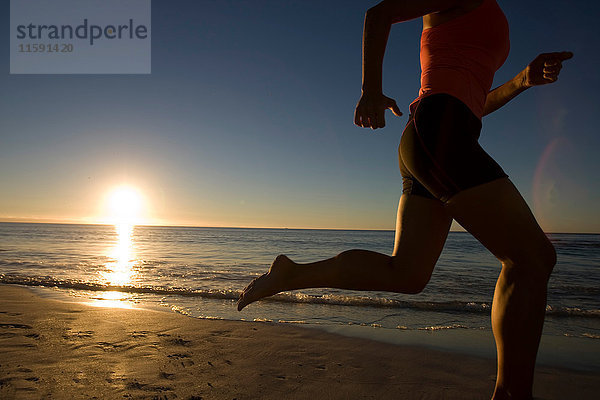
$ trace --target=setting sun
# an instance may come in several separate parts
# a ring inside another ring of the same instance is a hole
[[[108,218],[115,224],[128,224],[132,225],[140,223],[144,209],[144,201],[143,197],[137,189],[131,186],[125,185],[113,189],[107,197],[106,204],[106,210]]]

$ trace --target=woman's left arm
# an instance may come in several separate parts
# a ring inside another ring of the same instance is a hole
[[[538,56],[522,71],[512,79],[500,86],[489,92],[486,101],[484,108],[484,115],[490,114],[503,106],[523,91],[531,87],[555,82],[558,78],[562,65],[562,61],[572,58],[573,52],[556,52],[554,53],[543,53]]]

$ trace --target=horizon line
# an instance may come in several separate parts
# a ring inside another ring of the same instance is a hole
[[[327,228],[305,227],[275,227],[243,226],[213,226],[191,225],[154,224],[142,223],[144,224],[132,224],[133,226],[146,227],[184,228],[198,228],[221,229],[262,229],[285,230],[321,230],[344,231],[377,231],[394,232],[394,229],[360,228]],[[51,221],[18,220],[6,218],[0,218],[0,223],[31,224],[66,225],[80,225],[103,226],[113,226],[118,224],[98,222],[85,222]],[[599,235],[600,232],[566,232],[543,232],[547,234],[576,234]],[[448,232],[461,233],[470,233],[463,229],[461,230],[451,230]]]

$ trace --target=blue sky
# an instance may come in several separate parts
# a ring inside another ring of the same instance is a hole
[[[401,182],[397,164],[397,148],[410,104],[419,90],[419,52],[420,19],[392,26],[384,67],[384,93],[396,99],[405,116],[398,118],[388,112],[386,129],[373,131],[353,126],[353,111],[360,94],[362,26],[366,9],[377,2],[361,1],[227,1],[152,1],[152,73],[148,75],[9,75],[9,30],[2,39],[0,119],[0,220],[97,222],[107,193],[118,184],[134,185],[145,197],[147,222],[176,225],[382,229],[393,229]],[[502,166],[521,191],[546,231],[600,232],[600,186],[598,182],[600,138],[598,131],[599,54],[598,5],[588,1],[546,1],[540,10],[538,2],[499,2],[511,25],[511,54],[495,78],[494,87],[513,77],[540,52],[571,50],[576,56],[565,63],[558,83],[531,89],[494,114],[485,117],[480,143]],[[2,25],[9,25],[9,1],[2,1]]]

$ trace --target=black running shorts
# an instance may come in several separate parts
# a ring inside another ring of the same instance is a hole
[[[481,129],[481,122],[463,102],[450,95],[441,93],[428,96],[419,101],[403,132],[399,148],[399,161],[403,184],[403,193],[438,199],[445,202],[458,192],[507,176],[500,166],[485,152],[478,142]]]

